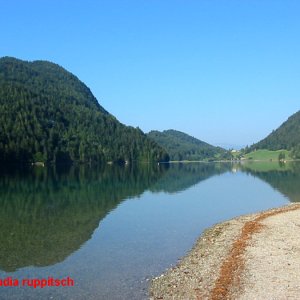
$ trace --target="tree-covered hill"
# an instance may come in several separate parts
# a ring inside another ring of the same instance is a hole
[[[170,156],[170,159],[178,161],[185,160],[193,161],[198,160],[213,160],[218,159],[229,158],[229,154],[226,150],[219,147],[216,147],[197,139],[182,132],[174,130],[166,130],[162,132],[158,131],[152,131],[148,133],[148,137],[150,138],[161,146],[166,149]]]
[[[251,146],[248,150],[251,151],[259,149],[278,150],[284,149],[292,151],[292,155],[295,157],[300,158],[300,111],[299,111],[288,118],[288,120],[283,123],[280,127],[275,130],[265,138],[259,142]]]
[[[58,163],[63,162],[143,161],[157,161],[168,160],[168,156],[164,149],[148,138],[141,130],[121,124],[115,117],[110,114],[100,105],[87,86],[75,76],[54,63],[43,61],[28,62],[8,57],[0,58],[0,162],[31,162],[38,161]]]

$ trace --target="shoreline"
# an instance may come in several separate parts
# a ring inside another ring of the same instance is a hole
[[[290,212],[296,211],[296,216],[300,218],[300,204],[293,203],[277,208],[271,209],[257,213],[237,217],[225,222],[219,223],[205,230],[196,242],[192,249],[180,260],[176,266],[166,270],[166,272],[152,280],[149,291],[151,300],[166,299],[234,299],[245,290],[247,291],[247,283],[253,272],[247,269],[251,262],[255,261],[255,257],[248,258],[248,252],[254,248],[253,241],[260,242],[259,235],[265,231],[275,228],[275,225],[265,225],[266,222],[275,219],[280,222]],[[275,232],[264,237],[264,239],[269,239],[272,245],[279,242],[275,238]],[[290,229],[289,235],[286,242],[288,243],[289,237],[293,237],[294,233]],[[262,248],[258,248],[258,253],[263,252]],[[270,262],[270,270],[274,261]],[[295,230],[300,229],[295,226]]]

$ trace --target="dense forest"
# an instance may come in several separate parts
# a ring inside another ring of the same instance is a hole
[[[165,150],[150,139],[139,129],[123,125],[100,105],[87,86],[75,76],[56,64],[44,61],[27,62],[8,57],[0,58],[0,162],[49,162],[53,163],[70,162],[105,162],[110,161],[114,162],[137,161],[168,161],[168,155]]]
[[[253,145],[247,149],[247,152],[253,151],[258,149],[279,150],[285,149],[291,151],[292,155],[296,158],[300,158],[300,111],[299,111],[288,118],[288,120],[283,123],[279,128],[275,130],[265,138],[259,142]]]
[[[161,146],[166,149],[170,156],[171,160],[179,161],[186,160],[190,161],[203,160],[207,160],[226,159],[230,158],[230,153],[224,149],[217,147],[213,146],[195,138],[184,133],[179,131],[173,130],[166,130],[162,132],[156,131],[152,131],[148,133],[148,137],[150,138]]]

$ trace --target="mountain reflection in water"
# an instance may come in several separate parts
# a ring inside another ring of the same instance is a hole
[[[247,163],[242,165],[241,170],[261,179],[285,196],[292,202],[300,202],[300,162],[289,162],[285,163],[279,162],[254,162],[252,163]]]
[[[63,260],[83,245],[91,236],[101,220],[123,200],[141,195],[144,191],[148,189],[154,192],[166,191],[171,193],[186,189],[202,180],[223,172],[228,168],[224,165],[206,164],[181,164],[172,166],[161,164],[163,165],[146,165],[133,167],[127,166],[106,166],[102,168],[72,167],[63,169],[45,168],[39,168],[20,171],[16,171],[10,174],[3,174],[0,178],[0,226],[1,230],[0,243],[0,268],[8,273],[27,266],[46,266],[54,264]]]
[[[300,165],[296,163],[219,163],[145,164],[136,166],[128,165],[122,166],[108,165],[100,167],[75,166],[63,169],[47,168],[31,168],[23,170],[4,172],[0,173],[0,277],[12,276],[20,279],[30,277],[43,278],[48,276],[61,277],[69,276],[75,280],[75,286],[70,289],[0,289],[0,299],[139,299],[148,299],[147,290],[148,279],[161,273],[188,251],[204,229],[216,223],[239,215],[258,211],[285,204],[287,200],[282,195],[289,197],[290,201],[298,201],[300,193]]]
[[[73,167],[67,170],[43,169],[34,169],[24,172],[18,172],[0,177],[0,225],[1,231],[0,240],[0,268],[5,271],[10,272],[26,266],[46,266],[62,261],[89,239],[101,220],[124,199],[140,195],[146,189],[148,185],[155,181],[164,173],[164,169],[143,168],[135,169],[110,166],[102,169],[78,168]]]

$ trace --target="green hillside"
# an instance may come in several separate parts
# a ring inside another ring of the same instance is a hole
[[[58,163],[63,162],[75,162],[138,161],[160,161],[168,160],[168,156],[164,149],[148,138],[141,130],[123,125],[100,105],[87,86],[75,76],[54,63],[44,61],[26,62],[13,58],[5,57],[0,59],[0,162],[31,162],[38,161]]]
[[[150,138],[166,150],[169,154],[171,160],[178,161],[186,160],[190,161],[205,160],[213,160],[218,159],[229,158],[229,154],[226,150],[219,147],[216,147],[197,139],[182,132],[174,130],[167,130],[162,132],[156,131],[152,131],[148,133],[148,137]]]
[[[300,111],[299,111],[287,119],[279,128],[275,130],[265,138],[259,142],[253,145],[249,149],[249,151],[260,149],[266,149],[275,151],[278,150],[290,150],[294,157],[300,158]]]
[[[248,153],[243,156],[245,159],[256,160],[264,161],[268,160],[272,160],[276,161],[281,160],[286,160],[291,159],[290,154],[291,153],[287,150],[275,150],[275,151],[264,149],[259,149],[255,151],[253,151]]]

